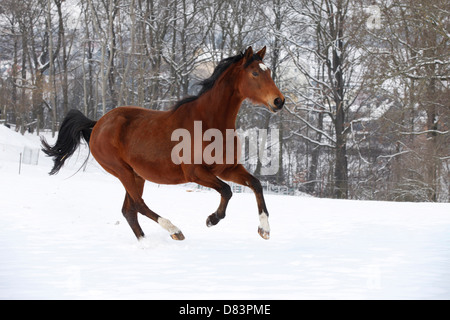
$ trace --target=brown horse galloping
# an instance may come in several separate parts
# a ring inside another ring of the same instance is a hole
[[[285,101],[284,97],[272,80],[270,71],[262,62],[267,48],[255,53],[250,46],[244,53],[222,60],[215,69],[211,77],[202,82],[202,89],[198,95],[186,98],[178,102],[170,111],[157,111],[134,107],[122,107],[113,109],[96,122],[85,117],[81,112],[74,110],[69,112],[61,125],[56,144],[51,146],[42,138],[43,151],[54,159],[54,166],[50,174],[57,173],[67,158],[71,156],[79,145],[81,136],[88,142],[91,152],[100,165],[108,172],[118,178],[126,189],[122,212],[137,238],[143,238],[144,234],[138,222],[137,213],[143,214],[156,222],[170,233],[171,237],[176,240],[184,240],[184,234],[168,220],[161,217],[146,206],[142,198],[145,179],[160,184],[178,184],[192,182],[214,189],[222,195],[218,209],[206,219],[208,227],[216,224],[225,217],[226,207],[232,195],[230,186],[221,180],[231,181],[251,188],[256,196],[260,222],[258,233],[265,239],[269,239],[270,230],[268,220],[268,214],[259,180],[252,176],[237,160],[238,151],[236,143],[233,161],[229,160],[223,152],[224,161],[217,161],[213,163],[202,158],[198,162],[198,151],[192,146],[192,151],[182,155],[178,154],[174,160],[173,151],[178,142],[173,140],[173,132],[179,128],[194,135],[195,123],[201,122],[202,135],[209,129],[219,130],[225,137],[229,130],[235,130],[236,117],[243,101],[248,98],[255,104],[263,104],[272,112],[280,111]],[[200,153],[204,151],[206,144],[202,141]],[[185,160],[190,153],[190,159]]]

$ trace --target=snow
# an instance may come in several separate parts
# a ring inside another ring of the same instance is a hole
[[[180,228],[186,237],[184,241],[172,241],[168,232],[152,221],[141,216],[140,223],[147,237],[141,242],[137,241],[121,213],[124,191],[119,181],[102,170],[91,157],[86,169],[76,172],[85,160],[87,149],[82,147],[57,176],[48,176],[52,161],[40,154],[38,165],[23,165],[18,175],[19,155],[25,146],[39,148],[39,137],[29,135],[23,136],[0,125],[0,299],[450,299],[450,203],[406,203],[351,201],[275,195],[265,195],[270,214],[271,240],[264,240],[256,233],[259,223],[254,195],[248,193],[234,194],[227,211],[227,217],[216,226],[206,228],[206,217],[218,207],[219,197],[215,192],[195,189],[191,186],[162,186],[146,183],[144,198],[151,208]]]

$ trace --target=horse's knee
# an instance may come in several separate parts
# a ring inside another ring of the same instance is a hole
[[[127,221],[133,221],[137,220],[137,213],[138,211],[132,207],[123,207],[122,209],[122,213],[124,217],[125,217]]]
[[[230,200],[233,194],[231,188],[228,184],[225,183],[222,188],[220,193],[223,198],[228,201],[229,200]]]
[[[252,178],[249,182],[250,187],[252,188],[254,192],[258,194],[263,192],[262,186],[260,182],[257,178],[253,177]]]
[[[132,214],[136,214],[137,213],[137,209],[133,201],[128,194],[126,194],[122,208],[122,212],[123,216],[127,218],[129,216]]]
[[[127,217],[130,210],[129,205],[129,203],[127,199],[125,199],[122,207],[122,213],[124,217]]]

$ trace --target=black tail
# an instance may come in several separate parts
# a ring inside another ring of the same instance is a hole
[[[52,148],[45,139],[46,138],[41,137],[42,151],[48,156],[53,158],[54,166],[49,174],[52,175],[58,173],[67,158],[73,155],[80,143],[81,137],[82,135],[84,139],[89,145],[90,136],[93,128],[96,122],[91,120],[82,114],[80,111],[74,109],[69,111],[61,125],[56,143]]]

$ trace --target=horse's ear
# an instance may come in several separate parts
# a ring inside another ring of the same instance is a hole
[[[260,60],[264,59],[264,58],[266,51],[266,46],[264,46],[261,50],[256,53],[256,55],[260,57],[262,59]]]
[[[247,61],[253,57],[253,50],[251,46],[247,48],[244,54],[244,61]]]

